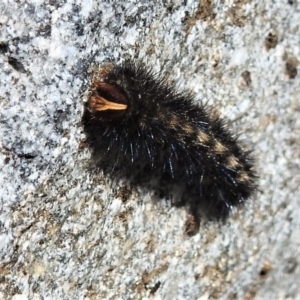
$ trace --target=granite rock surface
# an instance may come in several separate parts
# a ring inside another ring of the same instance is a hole
[[[300,77],[298,73],[300,57],[300,1],[277,0],[203,1],[135,1],[75,1],[30,0],[14,1],[3,0],[0,4],[0,292],[0,299],[26,300],[31,299],[285,299],[300,299],[300,191]],[[84,145],[84,134],[81,122],[83,104],[86,99],[90,68],[107,61],[121,62],[127,59],[141,61],[153,67],[156,72],[169,75],[180,87],[196,92],[198,98],[211,104],[230,121],[231,126],[254,152],[257,162],[260,191],[242,208],[234,211],[226,223],[202,222],[198,233],[189,238],[184,231],[189,217],[185,209],[172,207],[167,199],[158,199],[151,191],[131,187],[125,182],[117,182],[89,170],[90,152]]]

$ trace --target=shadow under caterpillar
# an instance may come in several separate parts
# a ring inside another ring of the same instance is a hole
[[[145,186],[155,182],[153,187],[158,190],[164,185],[168,185],[180,191],[180,201],[176,205],[185,205],[193,216],[198,224],[201,218],[216,219],[223,219],[227,217],[234,206],[241,204],[252,195],[256,188],[256,175],[254,171],[254,163],[249,152],[245,151],[237,140],[226,127],[224,120],[217,116],[209,106],[196,102],[191,93],[177,91],[174,85],[169,82],[167,78],[156,75],[144,65],[127,62],[119,65],[107,64],[95,70],[93,77],[88,100],[85,104],[83,119],[83,125],[87,137],[87,141],[91,148],[95,165],[111,176],[128,179],[133,184]]]

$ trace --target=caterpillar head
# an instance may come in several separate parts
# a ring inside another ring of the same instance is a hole
[[[121,67],[110,64],[102,67],[97,71],[95,72],[88,101],[85,108],[90,112],[97,121],[113,125],[114,124],[126,124],[134,122],[136,126],[143,126],[144,123],[154,119],[157,105],[155,97],[153,99],[153,90],[148,78],[150,74],[145,71],[143,66],[136,67],[136,65],[125,63]]]

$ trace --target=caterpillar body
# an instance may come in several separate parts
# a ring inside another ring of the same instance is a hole
[[[170,185],[180,191],[180,204],[187,206],[190,212],[198,222],[204,216],[210,219],[226,218],[234,206],[244,203],[246,199],[250,197],[256,189],[256,175],[254,171],[254,164],[250,152],[245,151],[239,142],[226,127],[225,121],[215,114],[212,108],[196,101],[192,93],[188,92],[177,91],[175,85],[169,82],[167,78],[155,74],[144,65],[126,61],[122,64],[108,64],[96,69],[93,76],[88,100],[85,104],[83,119],[83,124],[88,143],[91,148],[95,165],[111,175],[128,179],[131,183],[144,185],[155,182],[154,187],[158,189],[164,184]]]

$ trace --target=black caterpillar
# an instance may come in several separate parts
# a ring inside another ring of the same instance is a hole
[[[177,91],[174,85],[168,82],[167,78],[158,76],[142,64],[135,64],[131,62],[126,62],[120,65],[107,64],[95,71],[91,86],[88,100],[85,104],[83,123],[88,143],[92,149],[94,160],[97,166],[111,175],[127,179],[136,184],[145,185],[155,182],[154,187],[159,190],[162,186],[170,185],[180,193],[180,201],[177,205],[186,205],[198,223],[201,217],[205,216],[211,219],[223,219],[227,217],[233,207],[242,203],[253,194],[256,189],[256,177],[253,167],[254,163],[249,152],[243,150],[236,138],[226,128],[225,123],[209,106],[196,103],[191,93]]]

